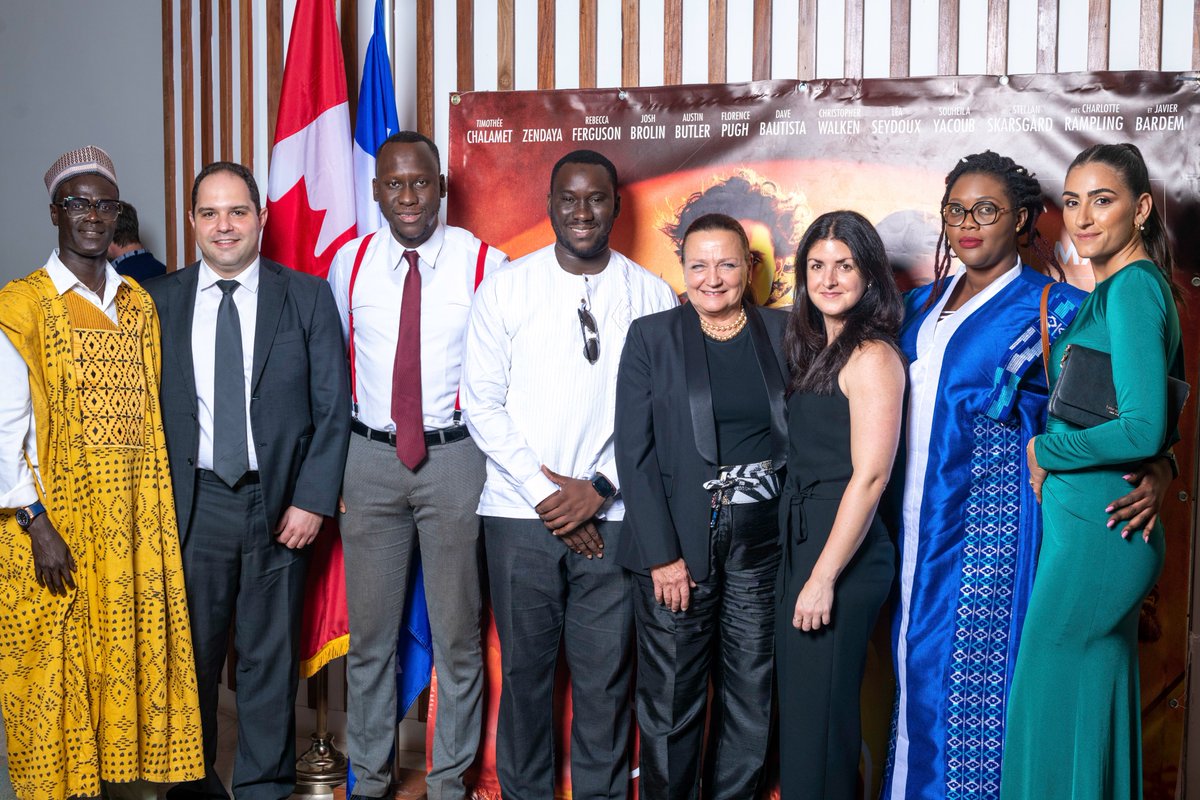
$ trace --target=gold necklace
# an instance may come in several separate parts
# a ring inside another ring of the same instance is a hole
[[[703,333],[711,339],[722,342],[732,339],[742,331],[747,323],[747,316],[743,307],[736,319],[731,323],[724,325],[718,325],[705,321],[701,316],[700,325]]]

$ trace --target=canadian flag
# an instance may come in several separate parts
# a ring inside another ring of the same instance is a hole
[[[333,0],[297,0],[284,70],[268,180],[268,218],[262,242],[262,254],[288,267],[325,277],[338,247],[355,237],[356,219],[352,146],[346,78]]]
[[[356,222],[352,144],[346,79],[333,0],[297,0],[281,88],[280,103],[268,178],[268,215],[261,248],[263,255],[291,268],[325,277],[337,249],[355,237]],[[302,677],[310,677],[329,661],[347,653],[349,637],[342,544],[334,521],[328,520],[314,544],[307,576],[300,651]]]

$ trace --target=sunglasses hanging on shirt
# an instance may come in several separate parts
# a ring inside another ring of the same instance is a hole
[[[595,319],[588,308],[587,299],[581,299],[580,306],[577,311],[584,343],[583,352],[585,357],[590,364],[595,364],[599,357],[599,341],[597,324]]]
[[[599,339],[597,322],[591,311],[591,305],[592,285],[587,274],[583,274],[583,294],[577,311],[584,343],[583,353],[589,364],[596,364],[599,358]]]

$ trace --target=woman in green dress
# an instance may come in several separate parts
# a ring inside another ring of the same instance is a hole
[[[1043,539],[1011,695],[1001,798],[1071,798],[1091,800],[1141,797],[1141,744],[1137,638],[1138,609],[1160,573],[1165,547],[1160,523],[1144,536],[1121,536],[1108,527],[1104,501],[1121,493],[1132,466],[1162,451],[1167,435],[1167,375],[1183,378],[1179,320],[1170,280],[1172,261],[1162,220],[1152,201],[1146,165],[1135,145],[1097,145],[1079,154],[1068,170],[1063,195],[1065,226],[1080,256],[1089,258],[1097,286],[1051,351],[1050,379],[1056,382],[1065,346],[1076,344],[1109,353],[1120,416],[1113,421],[1083,429],[1050,415],[1045,433],[1032,439],[1027,450],[1032,484],[1041,501],[1044,521]]]

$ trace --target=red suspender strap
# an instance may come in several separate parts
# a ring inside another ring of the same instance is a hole
[[[355,364],[353,297],[355,283],[367,249],[375,233],[371,233],[364,237],[357,251],[349,280],[347,301],[348,315],[348,358],[354,415],[356,419],[358,414],[357,391]]]
[[[486,265],[486,256],[490,246],[486,242],[481,242],[477,257],[474,279],[473,291],[476,291],[483,279]],[[461,418],[460,391],[456,394],[454,418],[457,425]]]
[[[486,257],[489,247],[487,243],[481,243],[478,253],[475,273],[473,291],[477,290],[484,276],[486,261]]]

